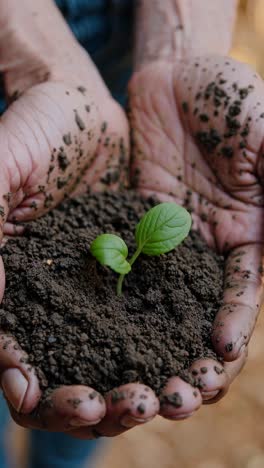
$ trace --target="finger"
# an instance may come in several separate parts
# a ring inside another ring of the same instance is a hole
[[[248,354],[248,350],[247,346],[244,346],[239,356],[235,361],[229,362],[224,362],[223,366],[227,375],[229,380],[230,385],[239,374],[243,368],[247,360]]]
[[[42,402],[34,413],[29,415],[23,415],[12,410],[11,413],[16,423],[25,427],[30,428],[41,429],[58,432],[69,432],[74,431],[78,428],[83,427],[88,427],[97,424],[105,416],[106,408],[105,402],[103,398],[100,394],[89,387],[78,385],[80,386],[63,386],[53,391],[49,398]]]
[[[0,335],[0,369],[1,387],[6,398],[15,410],[22,413],[30,413],[37,405],[41,395],[38,380],[35,371],[28,362],[28,358],[26,354],[20,347],[12,337],[11,337],[2,333]]]
[[[224,297],[223,304],[218,313],[214,322],[212,337],[213,344],[216,351],[226,361],[231,361],[237,358],[243,345],[247,344],[253,331],[261,305],[263,292],[263,282],[262,275],[263,267],[261,262],[263,257],[263,246],[259,244],[254,244],[235,249],[230,255],[227,261],[225,276]]]
[[[6,222],[3,228],[3,232],[5,236],[9,236],[13,237],[14,236],[23,234],[25,227],[25,225],[21,224],[16,224],[8,222]]]
[[[151,389],[142,384],[136,383],[130,383],[113,390],[106,395],[106,417],[96,427],[86,431],[79,431],[74,435],[80,438],[89,438],[92,432],[93,437],[98,437],[103,436],[110,437],[118,435],[125,431],[138,425],[141,425],[149,421],[155,417],[159,410],[159,400]]]
[[[131,383],[122,386],[117,389],[110,392],[106,397],[107,412],[105,418],[99,426],[98,429],[106,435],[110,435],[124,432],[125,430],[150,421],[155,417],[159,410],[159,400],[151,389],[143,384],[135,383]]]
[[[160,414],[167,419],[174,420],[178,420],[185,419],[191,416],[194,412],[198,410],[202,403],[202,399],[200,391],[178,377],[173,377],[168,380],[168,382],[163,391],[160,400]]]
[[[198,386],[199,386],[202,398],[204,403],[214,398],[220,399],[227,391],[229,384],[229,380],[223,366],[218,362],[212,359],[207,358],[198,360],[193,363],[190,369],[191,373],[195,379]]]
[[[245,346],[240,355],[239,358],[232,362],[226,362],[222,365],[225,371],[226,376],[227,374],[228,381],[224,389],[220,392],[215,395],[215,397],[211,397],[210,399],[204,401],[204,404],[211,404],[215,403],[221,399],[222,399],[229,389],[230,385],[233,381],[239,374],[243,368],[246,362],[247,356],[247,347]]]

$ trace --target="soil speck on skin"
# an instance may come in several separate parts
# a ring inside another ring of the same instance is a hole
[[[83,86],[79,86],[78,88],[77,86],[77,89],[81,94],[85,95],[86,91],[87,91],[85,87]]]
[[[214,367],[215,372],[219,375],[223,373],[224,371],[222,368],[215,366]]]
[[[104,133],[105,133],[105,132],[107,128],[107,122],[103,122],[101,128],[101,132]]]
[[[75,121],[77,125],[80,130],[81,131],[85,130],[85,125],[83,121],[76,110],[74,111],[75,113]]]
[[[59,168],[64,172],[66,170],[70,163],[67,157],[66,153],[65,153],[63,148],[61,148],[57,156]]]
[[[169,376],[179,375],[186,380],[193,382],[188,370],[194,360],[205,357],[215,358],[210,337],[214,318],[221,304],[223,285],[223,259],[208,248],[197,233],[192,232],[181,246],[169,253],[158,257],[140,256],[124,282],[123,297],[116,297],[117,275],[110,269],[99,264],[89,252],[89,247],[96,236],[104,232],[118,234],[127,242],[130,256],[135,250],[134,232],[136,225],[145,212],[159,202],[153,199],[144,200],[132,191],[118,193],[87,194],[75,199],[69,199],[45,216],[33,222],[28,223],[22,236],[10,240],[1,250],[6,269],[6,291],[0,310],[0,327],[15,336],[19,344],[29,355],[28,364],[35,367],[45,396],[53,389],[62,385],[83,384],[105,393],[125,383],[138,381],[148,385],[159,395]],[[126,397],[124,392],[115,390],[111,394],[112,405]],[[174,395],[170,400],[170,404],[180,404],[179,396]]]
[[[83,401],[78,398],[71,398],[73,399],[68,399],[67,401],[70,405],[71,406],[75,409],[79,408],[78,407],[82,402]]]
[[[176,408],[180,408],[182,406],[183,402],[182,396],[177,392],[174,393],[170,395],[163,395],[161,398],[161,405],[170,405]]]
[[[96,391],[94,391],[89,394],[89,398],[90,400],[94,400],[98,394]]]
[[[115,404],[119,402],[120,401],[125,400],[125,396],[124,392],[116,390],[113,390],[111,394],[111,398],[112,404]]]
[[[225,347],[226,352],[232,352],[233,348],[233,344],[232,343],[228,343]]]
[[[140,403],[137,408],[138,414],[139,412],[142,416],[145,412],[146,410],[146,408],[144,404],[145,403]]]
[[[199,117],[202,122],[208,122],[209,120],[209,118],[207,114],[200,114],[200,116]]]
[[[70,132],[64,135],[63,136],[63,142],[68,146],[70,146],[72,143],[71,134]]]
[[[53,196],[51,195],[53,194],[46,194],[45,197],[44,202],[44,206],[45,208],[49,208],[51,207],[54,200]]]
[[[7,192],[7,193],[3,195],[3,199],[6,200],[6,201],[9,207],[11,201],[12,195],[12,193],[11,192]]]
[[[30,205],[30,208],[34,209],[32,210],[37,210],[37,205],[36,201],[32,201]]]
[[[224,146],[223,148],[222,146],[221,153],[227,158],[232,158],[232,157],[234,153],[233,148],[230,146]]]
[[[184,113],[188,113],[189,109],[189,106],[187,102],[185,100],[182,104],[182,106]]]

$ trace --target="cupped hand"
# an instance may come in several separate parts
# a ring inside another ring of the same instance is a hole
[[[170,200],[184,205],[192,212],[194,228],[199,230],[208,244],[219,252],[227,254],[223,304],[217,315],[213,326],[212,339],[214,349],[223,360],[222,364],[210,359],[195,361],[190,370],[200,381],[201,387],[200,392],[176,377],[170,379],[162,397],[161,414],[170,419],[180,419],[191,415],[204,402],[211,403],[222,397],[243,366],[247,355],[247,346],[260,310],[263,288],[262,277],[264,201],[263,187],[264,179],[264,85],[261,79],[247,66],[232,59],[220,56],[205,56],[178,62],[165,60],[147,65],[136,73],[130,82],[130,120],[132,131],[132,181],[144,195],[156,194],[161,200]],[[181,401],[181,406],[173,403]]]
[[[114,102],[99,78],[92,82],[82,77],[82,71],[75,70],[76,74],[63,80],[51,78],[40,84],[23,89],[23,94],[12,104],[1,118],[0,127],[1,152],[0,159],[0,218],[1,236],[20,233],[22,223],[42,215],[70,194],[84,191],[89,187],[97,191],[106,186],[115,189],[126,182],[129,146],[127,119],[118,104]],[[158,401],[151,391],[139,385],[126,386],[107,396],[106,400],[94,390],[84,386],[61,387],[52,393],[45,405],[38,406],[41,396],[41,392],[35,371],[27,363],[27,357],[13,338],[1,333],[0,338],[0,363],[1,385],[12,415],[16,422],[26,427],[39,428],[54,431],[66,431],[80,437],[88,438],[97,436],[92,427],[102,420],[104,434],[111,435],[143,422],[154,416],[158,410]],[[4,293],[4,267],[1,260],[0,267],[0,300]],[[144,398],[144,412],[142,408],[142,394]],[[93,69],[91,75],[96,73]]]

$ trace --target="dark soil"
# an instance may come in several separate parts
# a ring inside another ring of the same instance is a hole
[[[122,236],[129,246],[130,254],[135,250],[133,235],[138,219],[157,201],[140,199],[133,191],[122,194],[90,194],[64,202],[61,206],[39,220],[29,223],[23,236],[9,241],[2,249],[7,279],[6,293],[0,311],[0,326],[14,335],[21,346],[29,355],[29,363],[35,366],[45,392],[64,384],[87,384],[104,393],[116,386],[129,382],[140,381],[151,386],[158,394],[169,376],[178,375],[188,378],[187,369],[194,359],[206,356],[215,357],[210,340],[212,322],[221,301],[223,282],[223,259],[210,250],[196,233],[192,232],[186,241],[171,253],[157,257],[142,256],[135,264],[132,272],[125,278],[123,296],[119,299],[116,294],[117,275],[108,268],[100,266],[88,251],[93,238],[104,232],[116,233]]]

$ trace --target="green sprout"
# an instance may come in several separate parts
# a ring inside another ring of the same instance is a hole
[[[122,238],[113,234],[104,234],[100,235],[92,242],[90,250],[92,254],[102,265],[106,265],[116,272],[120,274],[117,285],[117,294],[119,297],[122,293],[122,286],[124,278],[131,270],[133,264],[141,253],[151,256],[155,256],[166,253],[172,250],[182,242],[187,236],[191,227],[191,217],[186,209],[174,203],[165,202],[157,205],[149,210],[140,221],[136,227],[135,237],[137,248],[130,260],[127,260],[128,252],[128,247]]]

